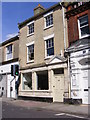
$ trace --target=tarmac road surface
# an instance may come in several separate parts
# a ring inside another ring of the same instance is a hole
[[[59,118],[60,120],[64,119],[75,120],[89,120],[89,118],[85,118],[85,117],[72,114],[65,113],[61,113],[58,111],[59,112],[48,110],[37,108],[33,107],[35,108],[30,107],[32,108],[28,107],[16,106],[10,103],[8,103],[4,101],[3,103],[2,101],[2,118],[12,118],[11,120],[13,120],[13,118],[27,118],[31,119],[29,118]],[[60,119],[61,118],[63,119]]]

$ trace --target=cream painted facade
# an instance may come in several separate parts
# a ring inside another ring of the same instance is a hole
[[[68,94],[68,89],[69,91],[68,87],[67,68],[67,64],[65,63],[61,63],[61,65],[59,65],[59,61],[58,59],[58,64],[54,65],[50,65],[46,67],[45,65],[45,67],[41,67],[30,69],[25,70],[21,71],[21,82],[19,90],[19,96],[23,96],[34,97],[42,97],[49,98],[53,98],[53,101],[58,102],[63,102],[63,98],[67,98],[69,97]],[[41,71],[43,72],[47,70],[48,72],[48,81],[49,89],[47,90],[38,90],[37,87],[37,72],[41,72]],[[32,73],[32,90],[23,90],[23,74],[25,74],[26,73]],[[56,74],[55,76],[54,71],[56,69],[61,69],[59,68],[64,68],[64,74],[58,75],[60,74]],[[57,99],[56,97],[57,95]]]
[[[67,28],[67,22],[65,19],[63,20],[63,12],[64,12],[62,8],[58,3],[57,5],[52,7],[41,14],[38,14],[37,17],[32,17],[30,20],[23,24],[23,26],[19,28],[20,32],[19,39],[19,58],[21,77],[21,83],[19,89],[19,96],[37,97],[48,98],[52,98],[54,102],[63,102],[63,100],[66,96],[67,99],[69,96],[68,76],[67,67],[67,61],[64,57],[64,53],[65,45],[64,43],[66,43],[66,47],[68,47],[68,42],[67,29],[64,28]],[[46,40],[52,38],[53,36],[54,44],[54,55],[50,56],[47,56],[46,53]],[[28,61],[27,60],[27,55],[28,53],[27,46],[33,43],[34,45],[34,60]],[[53,23],[51,26],[47,27],[45,27],[45,16],[51,13],[52,13],[53,15]],[[34,22],[34,33],[30,35],[28,35],[28,25],[30,22]],[[41,82],[43,84],[40,79],[49,80],[45,82],[46,86],[44,85],[43,89],[39,89],[38,86],[43,86],[38,83]],[[26,79],[30,79],[32,86],[30,87],[26,87],[27,84]],[[66,35],[64,37],[64,30]],[[64,25],[63,21],[64,22],[65,22],[65,27]],[[59,70],[59,74],[58,72]]]
[[[0,96],[5,97],[12,98],[16,98],[17,96],[16,92],[15,83],[18,79],[18,76],[15,77],[11,75],[11,65],[19,65],[18,57],[19,45],[19,39],[18,35],[14,37],[9,39],[10,40],[7,40],[1,44],[0,45],[0,59],[1,57],[0,62]],[[11,48],[7,48],[10,46],[12,46]],[[12,91],[11,89],[12,87]]]

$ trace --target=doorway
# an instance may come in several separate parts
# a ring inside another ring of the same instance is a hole
[[[64,96],[63,98],[64,92],[64,69],[55,69],[57,70],[53,70],[53,74],[54,72],[53,77],[53,102],[63,102],[63,100]]]

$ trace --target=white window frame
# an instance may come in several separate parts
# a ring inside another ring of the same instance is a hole
[[[82,36],[81,33],[80,23],[80,19],[81,19],[86,16],[89,16],[87,15],[83,15],[85,16],[80,16],[82,17],[78,18],[78,24],[79,34],[79,38],[82,38],[90,36],[90,34],[88,35],[89,34]],[[83,26],[84,27],[85,26],[89,26],[89,22],[88,24]]]
[[[22,84],[21,82],[22,86],[21,88],[23,92],[24,91],[33,91],[33,82],[32,85],[32,89],[30,90],[25,90],[24,87],[24,81],[26,81],[22,78],[24,78],[23,74],[31,73],[32,75],[32,71],[28,72],[22,72],[21,74]]]
[[[51,58],[53,55],[47,56],[47,52],[46,41],[52,38],[53,38],[54,41],[54,34],[52,34],[43,38],[45,42],[45,59]]]
[[[26,44],[27,50],[27,63],[35,62],[33,61],[35,60],[28,60],[28,47],[32,45],[36,45],[34,43],[34,41],[31,42]]]
[[[52,11],[48,13],[43,16],[44,18],[44,29],[45,29],[49,28],[53,26],[53,24],[48,26],[46,26],[46,17],[52,14],[53,16],[53,11]]]
[[[11,45],[7,45],[6,48],[6,60],[9,60],[13,59],[13,44],[9,44]],[[7,48],[8,46],[12,46],[12,51],[11,55],[12,53],[12,57],[8,59],[7,56],[8,56],[7,53]]]
[[[34,32],[29,34],[29,25],[30,25],[34,23],[34,21],[30,22],[27,24],[27,36],[34,35]]]

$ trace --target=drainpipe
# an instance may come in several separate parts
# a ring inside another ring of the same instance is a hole
[[[64,7],[62,7],[63,17],[63,21],[64,33],[64,50],[66,50],[66,39],[65,28],[66,28],[65,24],[65,20],[64,11]]]
[[[71,98],[71,85],[70,72],[70,56],[68,54],[68,83],[69,87],[68,85],[69,94],[69,98]]]
[[[7,78],[7,72],[6,75],[6,99],[7,97],[7,88],[8,90],[7,83],[8,79]]]
[[[64,32],[64,49],[66,52],[66,32],[65,34],[66,26],[65,21],[64,8],[62,4],[61,5],[61,1],[60,4],[62,7],[63,20],[63,24]],[[67,97],[71,98],[71,87],[70,74],[70,65],[69,61],[70,63],[69,59],[70,59],[68,54],[68,81],[69,87],[68,88],[69,96]]]

